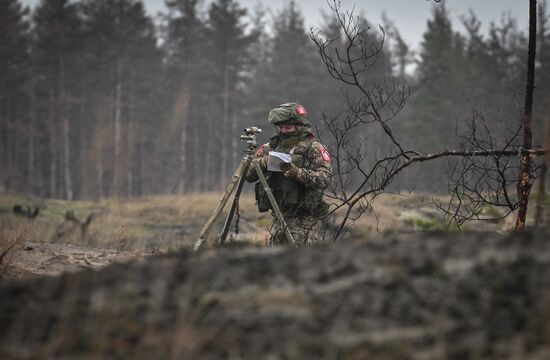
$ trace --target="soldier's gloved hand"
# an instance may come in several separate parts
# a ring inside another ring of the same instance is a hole
[[[295,164],[291,163],[281,163],[280,165],[280,169],[284,172],[284,176],[287,177],[294,178],[298,175],[299,169]]]
[[[259,165],[262,170],[263,170],[267,169],[268,157],[269,156],[264,156],[262,157],[254,159],[256,160]]]

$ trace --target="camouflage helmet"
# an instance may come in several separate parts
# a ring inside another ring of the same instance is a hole
[[[269,121],[271,124],[278,125],[288,124],[289,125],[309,125],[308,114],[305,108],[301,104],[297,103],[284,103],[273,109],[269,113]]]

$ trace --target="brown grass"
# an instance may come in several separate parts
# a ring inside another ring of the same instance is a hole
[[[12,195],[0,194],[0,238],[7,239],[24,227],[29,220],[13,216],[11,210],[14,204],[30,204],[40,206],[40,214],[33,222],[33,227],[27,230],[25,236],[28,242],[57,242],[96,247],[152,253],[169,251],[193,245],[201,228],[220,200],[222,192],[191,194],[183,196],[152,196],[128,200],[72,201],[37,199],[30,200]],[[375,213],[369,211],[354,223],[355,238],[365,239],[383,233],[389,234],[398,231],[423,231],[415,224],[433,221],[429,212],[431,195],[424,196],[425,202],[420,200],[421,196],[416,193],[408,196],[386,195],[378,197],[374,205]],[[241,218],[240,223],[241,234],[234,240],[264,244],[269,226],[271,216],[257,212],[253,195],[246,193],[241,196],[240,207]],[[71,211],[83,222],[91,212],[95,215],[84,237],[80,230],[64,218],[67,211]],[[214,235],[218,233],[222,222],[212,231]],[[502,222],[494,227],[505,228],[507,222]],[[471,225],[476,228],[483,224],[478,222]]]
[[[70,201],[43,199],[33,199],[31,203],[40,206],[40,214],[33,222],[33,227],[26,235],[28,241],[41,242],[56,242],[104,248],[132,250],[143,252],[163,252],[190,245],[194,242],[201,227],[217,205],[222,193],[204,193],[181,196],[154,196],[125,200],[110,199],[99,201]],[[30,200],[12,195],[0,194],[0,237],[7,238],[15,231],[22,227],[27,220],[13,216],[11,210],[14,204],[27,204]],[[253,196],[243,193],[240,203],[240,212],[246,219],[241,218],[241,223],[248,222],[255,224],[259,215],[255,206]],[[79,227],[66,220],[64,215],[68,211],[72,211],[77,219],[84,221],[91,212],[95,215],[84,238]],[[255,242],[258,236],[252,236]],[[65,235],[59,237],[59,232]]]
[[[22,247],[25,240],[25,236],[33,226],[30,222],[21,228],[5,241],[3,237],[0,240],[0,279],[3,278],[11,264],[16,251]]]

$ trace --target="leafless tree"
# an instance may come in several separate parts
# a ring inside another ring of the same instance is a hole
[[[335,179],[327,197],[332,199],[331,214],[340,213],[333,240],[338,239],[350,223],[362,215],[379,195],[388,192],[388,187],[403,170],[414,164],[439,159],[450,160],[449,181],[450,202],[435,201],[449,221],[460,225],[469,220],[478,219],[484,206],[490,205],[505,208],[504,217],[519,209],[516,229],[522,229],[525,224],[525,213],[531,186],[538,173],[539,167],[533,165],[532,158],[544,154],[545,150],[539,147],[533,147],[531,141],[531,115],[534,73],[534,49],[536,37],[532,27],[536,28],[536,0],[530,0],[529,64],[526,99],[524,113],[515,130],[510,132],[504,141],[498,141],[487,126],[482,115],[474,111],[468,134],[461,137],[461,145],[455,149],[444,149],[438,152],[426,154],[406,147],[392,128],[392,122],[403,108],[409,95],[409,89],[403,79],[396,80],[392,78],[381,81],[369,80],[369,72],[384,49],[385,32],[381,27],[376,33],[365,20],[341,9],[339,1],[333,0],[329,5],[339,21],[341,28],[341,38],[328,38],[319,31],[312,31],[311,36],[330,75],[347,86],[347,110],[334,117],[324,117],[321,135],[332,151]],[[383,155],[367,151],[365,134],[372,134],[374,126],[386,141],[378,142],[378,149],[386,149]]]

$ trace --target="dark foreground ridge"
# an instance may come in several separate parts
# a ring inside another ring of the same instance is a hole
[[[547,230],[500,237],[494,234],[416,235],[392,240],[380,239],[357,244],[345,243],[323,248],[270,248],[236,247],[147,258],[131,263],[110,266],[98,271],[88,271],[1,285],[0,290],[0,359],[41,358],[216,359],[220,358],[277,359],[436,359],[440,358],[545,359],[550,357],[550,246]]]

